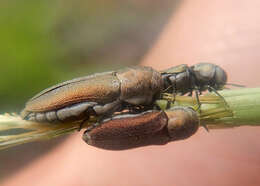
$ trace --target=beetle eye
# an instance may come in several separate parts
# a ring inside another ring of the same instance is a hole
[[[216,84],[220,87],[224,86],[226,84],[227,80],[227,75],[226,73],[222,68],[218,67],[217,66],[216,71],[215,78]]]

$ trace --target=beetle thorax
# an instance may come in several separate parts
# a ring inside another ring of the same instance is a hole
[[[118,72],[117,75],[121,85],[120,100],[121,100],[130,104],[137,105],[149,105],[153,102],[156,95],[160,93],[163,88],[163,84],[161,76],[162,75],[158,72],[149,67],[130,67],[132,68],[127,68]]]

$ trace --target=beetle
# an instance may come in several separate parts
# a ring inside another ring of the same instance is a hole
[[[100,125],[96,127],[91,129],[87,129],[84,133],[82,139],[88,144],[95,147],[104,149],[109,150],[123,150],[151,145],[163,145],[173,141],[185,139],[191,136],[198,130],[199,124],[199,120],[196,112],[192,108],[188,107],[174,107],[165,111],[151,110],[143,112],[137,114],[121,113],[109,119],[104,120]]]
[[[180,65],[161,72],[156,71],[150,67],[133,67],[121,69],[121,70],[95,74],[67,81],[44,90],[29,100],[21,114],[22,118],[28,120],[42,122],[52,122],[50,123],[82,121],[82,123],[88,120],[90,116],[95,116],[100,118],[98,123],[117,112],[119,112],[125,109],[132,110],[137,110],[137,113],[152,109],[155,106],[154,101],[159,98],[163,92],[174,92],[184,94],[188,92],[192,92],[194,89],[202,91],[209,87],[216,89],[220,89],[226,82],[227,77],[225,71],[216,65],[207,63],[202,63],[189,67],[186,65]]]
[[[80,121],[81,120],[86,121],[91,116],[101,117],[100,121],[110,115],[117,111],[120,111],[126,108],[142,105],[150,108],[156,97],[158,97],[163,87],[163,81],[159,72],[154,70],[150,67],[143,67],[135,67],[125,68],[121,70],[96,74],[71,80],[57,85],[44,90],[29,100],[26,105],[24,110],[21,113],[22,118],[33,121],[44,122],[51,122],[55,123],[62,122]]]
[[[182,95],[188,93],[192,94],[192,92],[194,89],[199,91],[200,92],[204,91],[210,88],[211,89],[219,90],[223,88],[227,81],[227,75],[225,71],[220,67],[214,64],[208,63],[200,63],[194,65],[190,67],[184,64],[173,67],[168,69],[161,72],[162,76],[163,79],[166,84],[165,86],[167,87],[171,87],[173,90],[173,92],[179,93]]]
[[[168,69],[161,72],[162,77],[165,84],[166,90],[165,92],[170,92],[174,94],[174,96],[177,94],[183,95],[188,93],[189,96],[192,96],[193,91],[195,91],[196,95],[197,102],[200,108],[201,103],[199,101],[199,94],[206,90],[215,92],[219,96],[225,101],[224,98],[216,91],[223,89],[227,81],[227,75],[225,71],[220,67],[214,64],[208,63],[200,63],[194,65],[190,67],[184,64],[173,67]],[[169,109],[169,103],[167,107]]]

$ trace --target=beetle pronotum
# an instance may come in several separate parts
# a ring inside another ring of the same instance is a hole
[[[137,114],[120,114],[102,123],[98,126],[90,130],[87,130],[84,132],[83,139],[89,145],[104,149],[113,150],[121,150],[128,149],[150,145],[163,145],[169,142],[188,138],[196,132],[198,128],[199,124],[199,120],[196,112],[192,109],[188,107],[175,107],[165,111],[152,110]]]
[[[86,121],[91,116],[101,117],[100,121],[110,116],[115,112],[119,112],[125,109],[134,109],[142,107],[138,112],[153,109],[155,100],[158,99],[163,92],[171,92],[183,94],[197,90],[202,91],[209,88],[214,89],[220,89],[225,85],[227,78],[225,71],[217,65],[206,63],[202,63],[189,67],[186,65],[180,65],[161,72],[156,71],[150,67],[136,67],[126,68],[121,70],[96,74],[71,80],[57,85],[44,90],[29,100],[21,114],[24,119],[41,122],[50,122],[54,123],[63,122]]]

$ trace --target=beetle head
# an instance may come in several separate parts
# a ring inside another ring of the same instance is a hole
[[[177,106],[165,111],[168,117],[168,123],[167,127],[168,131],[168,134],[171,139],[171,141],[183,139],[185,139],[189,137],[195,133],[198,129],[199,125],[199,121],[197,113],[191,108],[189,107],[179,107]]]
[[[214,64],[206,63],[200,63],[191,67],[192,70],[195,76],[198,86],[202,87],[208,85],[212,87],[217,90],[219,90],[223,88],[227,81],[227,75],[225,71],[220,67]]]

